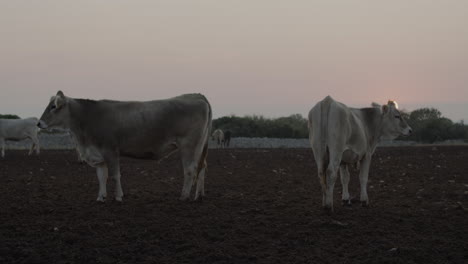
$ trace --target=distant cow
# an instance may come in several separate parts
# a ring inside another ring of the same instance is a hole
[[[23,119],[0,119],[0,142],[2,146],[2,157],[6,156],[4,151],[5,147],[5,140],[17,141],[29,138],[33,141],[29,152],[29,156],[36,148],[36,154],[40,154],[40,148],[38,138],[38,127],[36,126],[38,119],[34,117]]]
[[[104,201],[107,195],[106,182],[108,174],[114,178],[116,190],[114,198],[118,201],[122,201],[123,194],[120,181],[120,176],[119,156],[125,156],[143,159],[159,160],[180,149],[184,173],[184,182],[180,199],[185,200],[189,198],[192,187],[196,182],[195,200],[204,195],[204,181],[206,166],[207,149],[212,117],[211,105],[202,94],[188,94],[164,100],[158,100],[142,102],[130,101],[93,100],[77,99],[67,97],[60,91],[52,97],[37,126],[44,128],[58,127],[70,130],[75,138],[82,157],[89,165],[97,168],[97,174],[99,182],[99,191],[97,201]]]
[[[361,190],[360,201],[363,206],[367,206],[369,202],[366,190],[371,157],[375,150],[379,141],[383,139],[393,139],[401,135],[409,135],[412,131],[400,113],[396,102],[391,101],[382,106],[373,103],[374,107],[361,109],[349,108],[345,105],[336,101],[328,96],[310,110],[308,118],[309,136],[317,167],[323,195],[322,205],[326,209],[333,210],[333,190],[339,168],[343,187],[342,198],[344,204],[350,204],[350,196],[348,191],[349,175],[348,164],[360,164],[360,180]]]
[[[228,130],[224,132],[224,147],[229,147],[232,133],[230,133],[232,132]]]
[[[217,147],[219,148],[224,147],[224,134],[222,130],[220,129],[216,129],[212,134],[212,140],[213,140],[217,143]]]

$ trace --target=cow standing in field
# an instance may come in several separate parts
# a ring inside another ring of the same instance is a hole
[[[38,119],[34,117],[23,119],[0,119],[0,141],[2,148],[2,157],[6,156],[5,155],[5,140],[17,141],[29,138],[33,141],[29,152],[29,156],[36,148],[36,154],[40,154],[40,149],[38,137],[38,132],[39,130],[37,126]]]
[[[410,135],[412,131],[400,113],[396,102],[390,101],[384,106],[373,104],[373,108],[364,108],[360,109],[350,108],[343,104],[336,101],[328,96],[310,110],[308,118],[309,136],[315,160],[317,164],[318,174],[322,188],[323,198],[322,204],[325,209],[333,210],[333,190],[339,169],[343,189],[342,196],[343,204],[347,205],[351,204],[350,197],[348,190],[349,177],[348,164],[359,164],[360,175],[359,173],[361,190],[360,199],[362,205],[366,207],[369,203],[367,192],[367,183],[371,157],[375,150],[379,141],[383,139],[393,139],[401,135]]]
[[[212,134],[212,139],[217,143],[217,147],[220,148],[224,147],[224,134],[222,130],[220,129],[216,129]]]
[[[225,130],[224,137],[224,147],[229,147],[232,134],[231,131],[227,130],[226,132]]]
[[[106,182],[109,174],[115,181],[115,197],[116,201],[122,201],[123,194],[120,181],[120,176],[119,156],[126,156],[135,158],[159,160],[178,150],[180,151],[184,172],[184,182],[180,199],[185,200],[189,198],[192,187],[196,182],[195,200],[204,195],[204,183],[208,142],[212,116],[211,106],[205,97],[200,94],[188,94],[164,100],[158,100],[142,102],[102,100],[98,101],[66,97],[60,90],[56,95],[52,97],[37,125],[41,128],[50,128],[57,127],[70,130],[75,138],[82,157],[89,165],[96,167],[99,184],[99,191],[97,201],[104,201],[107,195]]]

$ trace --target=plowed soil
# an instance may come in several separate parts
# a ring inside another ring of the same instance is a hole
[[[406,263],[467,263],[468,257],[468,147],[456,146],[438,147],[405,147],[379,148],[373,158],[370,172],[368,188],[370,207],[364,208],[357,202],[351,207],[341,207],[341,185],[338,181],[335,187],[335,213],[329,216],[321,210],[321,191],[311,149],[231,149],[209,150],[206,196],[202,202],[182,202],[178,200],[184,179],[178,153],[159,163],[125,158],[121,160],[122,185],[125,195],[122,203],[109,199],[104,203],[97,203],[98,183],[94,169],[85,164],[77,163],[75,151],[43,151],[40,156],[27,156],[26,151],[7,151],[5,158],[0,160],[0,263]],[[359,180],[354,168],[351,172],[351,196],[359,197]],[[113,187],[111,179],[108,185],[109,198],[113,197]]]

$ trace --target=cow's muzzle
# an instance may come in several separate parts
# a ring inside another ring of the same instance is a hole
[[[412,133],[412,128],[411,127],[407,127],[403,132],[403,134],[402,132],[403,136],[410,136]]]
[[[46,129],[47,127],[47,125],[44,121],[40,120],[39,121],[37,124],[38,127],[42,129]]]

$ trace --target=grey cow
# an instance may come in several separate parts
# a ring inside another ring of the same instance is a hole
[[[195,200],[200,196],[204,196],[204,182],[208,142],[212,116],[211,106],[205,97],[200,94],[188,94],[164,100],[157,100],[145,102],[77,99],[65,96],[60,90],[56,95],[52,97],[37,125],[41,128],[49,128],[56,127],[64,129],[69,129],[76,139],[79,152],[88,164],[97,168],[97,174],[99,182],[99,192],[97,201],[104,201],[107,195],[106,182],[109,174],[115,181],[115,197],[116,201],[122,201],[123,193],[120,181],[120,176],[119,156],[125,156],[143,159],[159,160],[179,150],[181,154],[184,172],[184,182],[180,199],[185,200],[189,198],[192,187],[196,182]]]
[[[350,198],[348,190],[349,177],[348,164],[359,164],[360,170],[359,176],[361,189],[360,200],[363,206],[368,206],[367,183],[371,157],[375,150],[379,141],[383,139],[393,139],[401,135],[409,135],[412,131],[399,112],[397,102],[391,101],[382,106],[375,104],[370,108],[355,109],[346,106],[328,96],[316,104],[310,111],[308,117],[309,136],[315,160],[317,164],[318,174],[322,189],[323,199],[322,204],[325,209],[333,210],[333,190],[339,169],[343,188],[342,199],[344,204],[350,204]]]
[[[33,141],[29,152],[29,156],[36,148],[36,154],[40,154],[40,149],[38,137],[38,133],[39,129],[36,125],[38,121],[38,119],[34,117],[23,119],[0,119],[0,141],[2,148],[1,154],[3,158],[5,155],[5,140],[17,141],[29,138]]]

